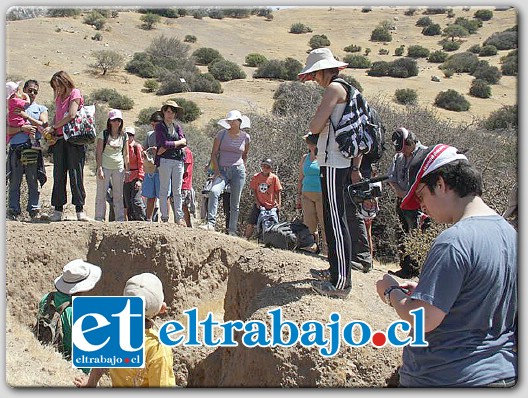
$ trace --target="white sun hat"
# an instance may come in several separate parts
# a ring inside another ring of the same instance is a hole
[[[76,259],[71,261],[64,266],[62,275],[55,279],[55,286],[57,290],[65,294],[73,294],[92,290],[101,277],[102,271],[100,267],[90,263],[86,262],[81,259]]]
[[[249,128],[251,124],[250,121],[249,117],[242,115],[240,111],[238,110],[233,110],[229,112],[228,112],[226,117],[225,118],[218,121],[218,124],[226,129],[230,129],[231,127],[227,121],[236,120],[241,120],[240,129],[246,128]]]
[[[345,69],[348,65],[347,63],[341,62],[335,59],[330,49],[326,48],[318,48],[311,51],[308,56],[306,63],[306,65],[303,69],[298,75],[300,77],[311,73],[320,70],[334,68]],[[304,76],[304,81],[313,80],[308,76]]]
[[[126,283],[123,293],[124,296],[139,296],[144,298],[145,313],[145,317],[151,318],[159,313],[163,304],[164,300],[163,286],[161,280],[155,275],[151,273],[143,273],[131,277]]]
[[[18,88],[22,81],[15,82],[11,81],[10,81],[6,83],[6,89],[7,95],[6,99],[9,99],[18,89]]]

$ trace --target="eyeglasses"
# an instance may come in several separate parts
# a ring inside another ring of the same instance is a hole
[[[26,90],[28,91],[27,92],[30,94],[36,94],[34,95],[38,94],[39,90],[38,92],[38,89],[34,89],[30,88]]]

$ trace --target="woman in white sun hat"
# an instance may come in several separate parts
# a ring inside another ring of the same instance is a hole
[[[351,159],[342,155],[336,142],[334,128],[339,122],[343,114],[347,99],[347,91],[341,83],[334,81],[338,76],[340,70],[345,68],[347,64],[336,60],[329,48],[319,48],[311,51],[307,59],[305,68],[297,75],[302,82],[313,80],[325,89],[321,102],[309,125],[310,135],[318,135],[317,146],[317,160],[320,166],[323,197],[323,213],[326,237],[328,245],[328,260],[330,265],[329,269],[319,270],[315,269],[309,270],[316,281],[311,285],[318,293],[334,297],[344,298],[349,294],[351,286],[351,241],[347,219],[347,211],[353,211],[345,206],[344,188],[351,182],[357,182],[362,178],[359,169],[361,162],[361,156]],[[363,100],[360,93],[356,89],[355,95],[358,102]]]
[[[226,185],[229,184],[231,189],[230,200],[230,212],[228,234],[237,236],[237,227],[241,194],[246,178],[246,166],[250,140],[250,135],[242,129],[250,127],[250,119],[237,110],[231,110],[224,119],[219,120],[218,124],[224,128],[218,132],[214,140],[210,162],[210,168],[214,171],[213,185],[209,193],[207,223],[200,228],[213,231],[215,227],[218,207],[218,199],[223,192]]]

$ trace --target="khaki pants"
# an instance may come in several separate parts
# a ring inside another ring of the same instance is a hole
[[[323,209],[322,196],[322,192],[303,192],[301,197],[301,201],[303,213],[303,222],[309,229],[311,233],[317,232],[317,227],[319,223],[322,233],[322,237],[323,247],[326,248],[326,237],[324,227]]]

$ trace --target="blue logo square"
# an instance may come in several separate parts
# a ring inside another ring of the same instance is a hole
[[[80,296],[73,297],[72,306],[72,363],[75,368],[144,368],[144,308],[143,297],[129,296]]]

